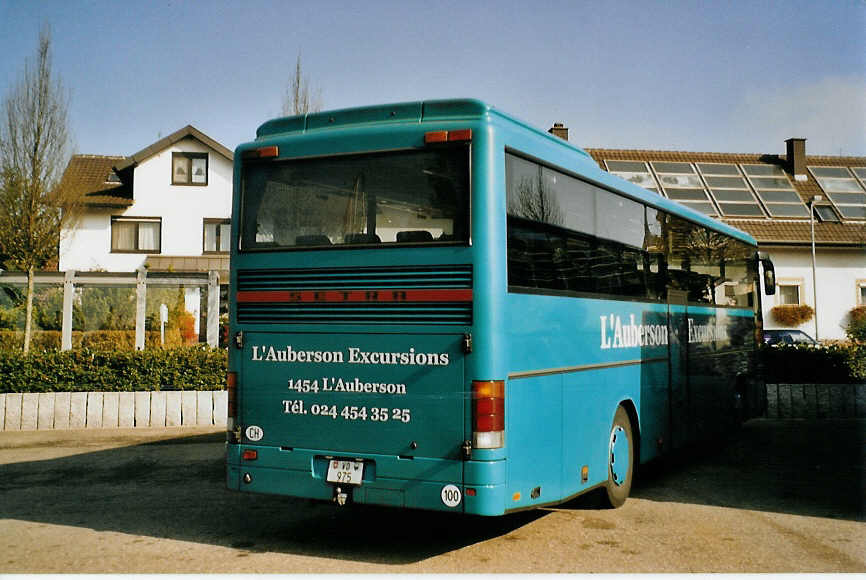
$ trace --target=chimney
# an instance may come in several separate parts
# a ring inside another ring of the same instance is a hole
[[[788,167],[788,171],[793,175],[796,181],[805,181],[808,179],[806,170],[805,149],[805,138],[790,138],[785,141],[786,145],[786,159]]]
[[[568,128],[562,123],[557,122],[547,131],[550,133],[568,142]]]

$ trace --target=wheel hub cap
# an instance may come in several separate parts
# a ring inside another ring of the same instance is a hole
[[[629,446],[626,432],[621,426],[615,426],[611,433],[609,450],[610,454],[610,471],[613,482],[617,485],[623,485],[626,480],[629,462]]]

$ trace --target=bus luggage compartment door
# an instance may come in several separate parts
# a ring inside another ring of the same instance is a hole
[[[462,334],[297,334],[260,332],[248,334],[244,344],[239,383],[240,421],[245,442],[252,442],[246,434],[248,430],[256,436],[255,444],[326,451],[345,457],[368,454],[449,459],[460,459],[464,434],[464,409],[465,403]]]

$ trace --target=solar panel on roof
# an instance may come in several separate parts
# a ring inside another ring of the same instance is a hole
[[[844,218],[851,219],[861,220],[866,219],[866,205],[858,206],[844,206],[836,205],[840,213]]]
[[[721,164],[697,163],[697,167],[709,189],[710,198],[714,198],[722,215],[728,217],[762,217],[766,214],[753,196],[746,181],[735,164]]]
[[[652,162],[653,168],[659,173],[670,173],[693,174],[694,172],[690,163],[680,162]]]
[[[809,170],[829,199],[836,207],[842,217],[846,219],[866,219],[866,194],[864,194],[864,184],[854,178],[866,173],[866,168],[852,168],[851,174],[847,168],[839,167],[809,166]]]
[[[700,172],[705,175],[741,175],[735,164],[705,163],[698,163],[697,166]]]
[[[814,209],[820,221],[825,222],[839,222],[840,220],[831,206],[827,205],[816,205]]]
[[[719,205],[723,215],[728,216],[757,217],[763,217],[764,214],[760,207],[755,203],[720,203]]]
[[[801,204],[797,205],[793,204],[784,204],[777,203],[773,204],[767,204],[766,206],[772,217],[808,217],[809,215],[808,210],[805,205]]]
[[[775,165],[763,164],[742,164],[741,166],[747,175],[752,176],[785,176],[784,171],[779,167]]]
[[[658,185],[644,162],[636,161],[604,160],[604,162],[609,172],[648,190],[658,194]]]
[[[609,172],[648,172],[644,162],[636,161],[605,160],[605,164],[606,164]]]
[[[814,167],[810,166],[809,168],[815,177],[833,177],[850,178],[850,176],[845,168],[841,167]]]

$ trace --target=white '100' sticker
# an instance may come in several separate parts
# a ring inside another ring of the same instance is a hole
[[[462,495],[460,490],[457,486],[450,484],[443,487],[441,491],[441,499],[445,505],[452,508],[457,506],[460,504]]]

